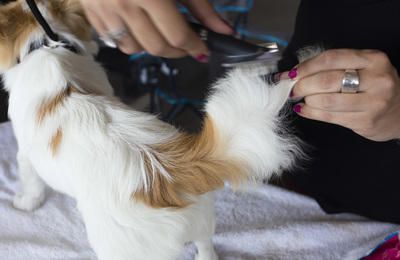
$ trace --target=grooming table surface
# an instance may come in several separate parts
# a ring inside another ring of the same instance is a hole
[[[216,204],[217,218],[217,228],[214,242],[217,253],[221,259],[244,259],[248,260],[259,259],[356,259],[364,255],[387,235],[399,229],[399,226],[371,221],[351,214],[325,215],[312,199],[271,186],[264,186],[247,192],[233,192],[228,189],[218,192]],[[0,258],[10,260],[43,259],[97,259],[88,244],[83,222],[73,200],[49,189],[47,200],[44,206],[32,213],[26,213],[12,208],[12,199],[19,186],[18,182],[16,160],[16,143],[10,123],[0,124]],[[194,245],[189,245],[181,257],[183,260],[192,259],[195,251]]]

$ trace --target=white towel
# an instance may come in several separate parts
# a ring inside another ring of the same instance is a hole
[[[217,228],[214,242],[217,253],[221,259],[233,260],[238,259],[254,260],[259,259],[308,259],[357,259],[365,254],[388,234],[399,229],[399,226],[371,221],[361,217],[349,214],[329,215],[324,214],[315,201],[306,197],[271,186],[265,186],[246,192],[236,192],[226,189],[217,193],[216,209],[217,215]],[[49,189],[47,199],[44,206],[32,213],[23,212],[12,208],[12,199],[18,188],[17,168],[15,159],[17,147],[10,123],[0,124],[0,259],[13,260],[68,259],[97,259],[88,243],[83,222],[77,209],[74,200]],[[195,248],[190,244],[180,258],[185,260],[193,259]]]

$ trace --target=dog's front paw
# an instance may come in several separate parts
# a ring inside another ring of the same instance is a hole
[[[43,203],[45,199],[45,193],[43,192],[38,195],[26,194],[18,194],[14,197],[13,204],[14,208],[25,211],[32,211],[40,207]]]

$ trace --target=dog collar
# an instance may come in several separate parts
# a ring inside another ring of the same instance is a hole
[[[32,43],[29,49],[29,50],[28,54],[37,49],[43,46],[46,46],[51,48],[58,47],[62,47],[71,51],[75,53],[79,53],[79,47],[70,42],[66,40],[61,38],[58,34],[53,31],[49,24],[43,16],[40,11],[35,1],[36,0],[26,0],[27,3],[33,15],[48,37],[54,43],[50,44],[49,40],[45,39],[41,42],[43,43],[38,47],[37,48],[38,44]]]
[[[39,24],[42,28],[47,36],[39,41],[32,42],[29,46],[28,51],[25,56],[29,55],[29,54],[38,49],[43,48],[56,48],[61,47],[78,54],[81,53],[81,48],[75,44],[67,40],[63,39],[56,33],[52,29],[46,20],[41,13],[35,1],[36,0],[26,0],[26,4],[27,3],[34,17]],[[21,58],[18,58],[17,64],[21,62]]]
[[[51,44],[51,43],[48,39],[44,38],[40,41],[36,42],[32,42],[29,47],[28,51],[26,55],[28,55],[34,51],[43,47],[46,48],[54,48],[61,47],[66,49],[74,53],[79,54],[81,53],[80,47],[66,40],[60,40],[55,43],[56,44]]]
[[[48,49],[57,48],[63,48],[68,50],[74,53],[79,54],[81,53],[81,48],[75,44],[72,43],[66,40],[60,40],[56,42],[51,43],[48,39],[44,37],[44,38],[39,41],[35,41],[30,43],[28,50],[24,56],[25,57],[27,56],[36,50],[43,48],[50,48]],[[21,63],[21,57],[18,57],[17,62],[17,64]]]

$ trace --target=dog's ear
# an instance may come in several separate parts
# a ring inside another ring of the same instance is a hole
[[[82,6],[79,0],[52,0],[48,1],[44,1],[44,4],[47,4],[54,18],[64,25],[68,27],[72,34],[73,34],[81,40],[88,41],[91,39],[91,27],[86,17]]]
[[[9,43],[2,40],[0,40],[0,73],[1,73],[12,67],[17,61],[17,57],[14,56],[13,49],[11,45]]]
[[[32,32],[37,29],[37,25],[33,17],[24,11],[22,7],[18,1],[16,1],[0,6],[0,72],[3,72],[11,67],[16,64],[22,48],[28,39]]]
[[[35,1],[45,18],[49,20],[50,24],[53,18],[55,22],[67,27],[70,33],[76,36],[81,40],[85,41],[89,41],[91,38],[91,28],[90,24],[86,18],[84,10],[79,0],[35,0]],[[24,0],[19,0],[20,4],[27,7]]]

